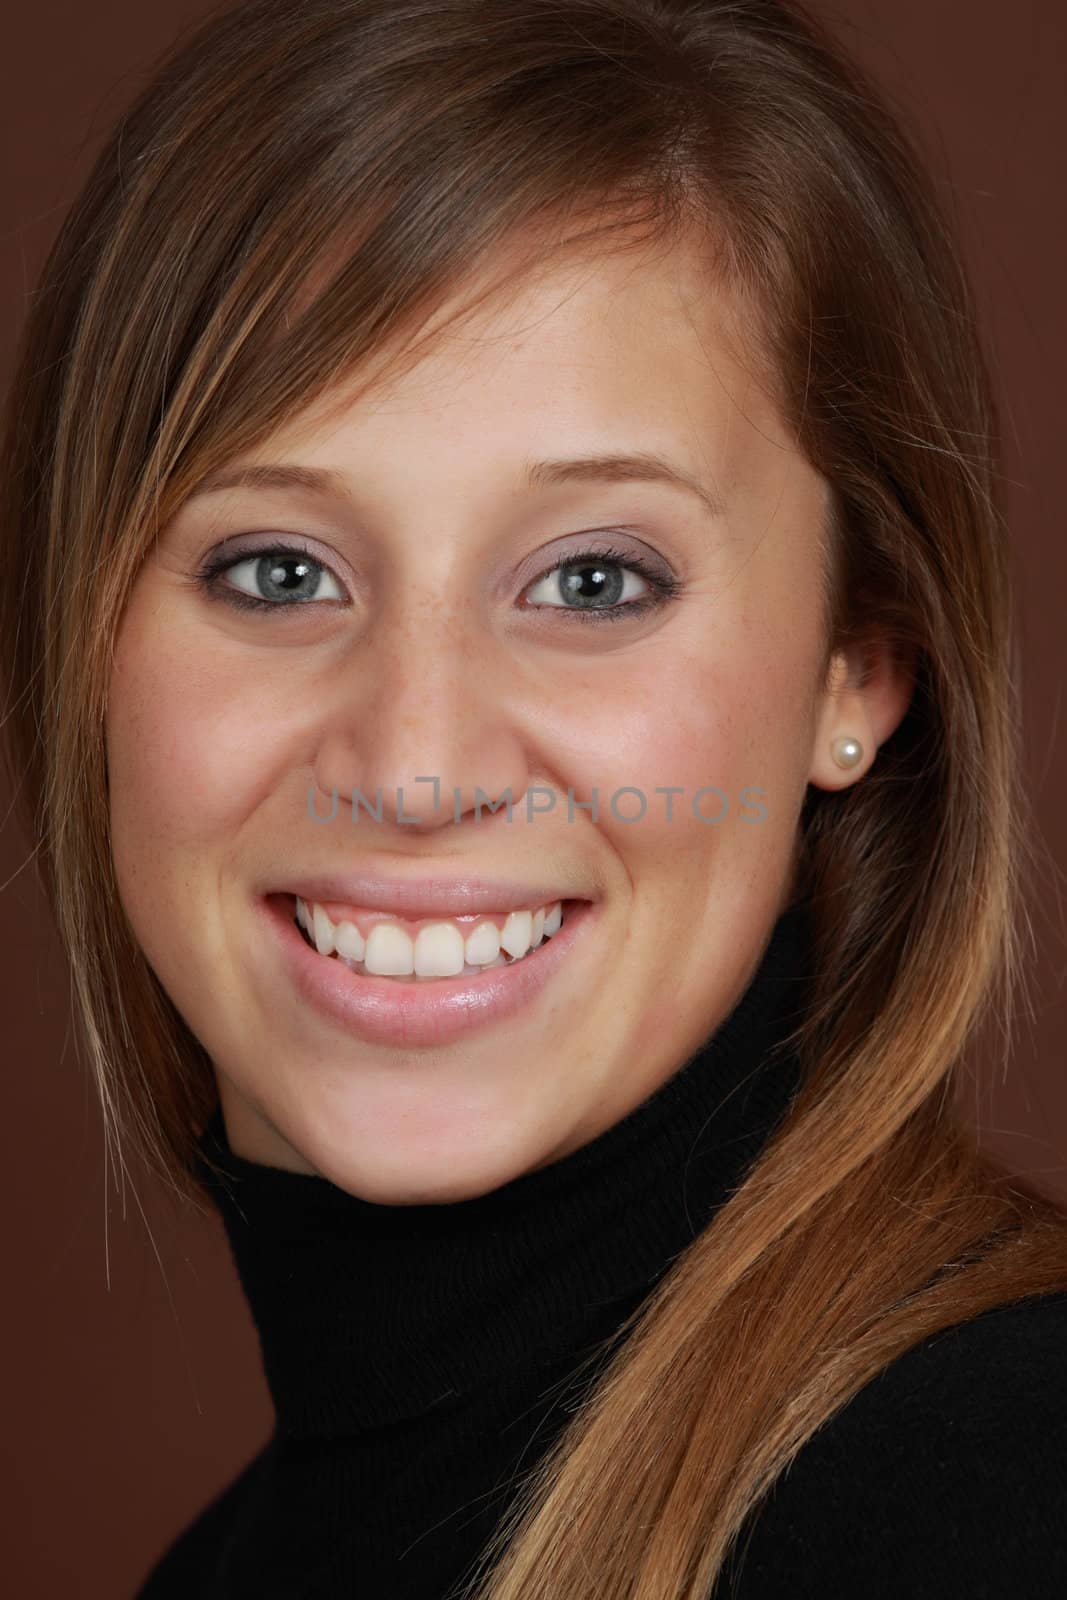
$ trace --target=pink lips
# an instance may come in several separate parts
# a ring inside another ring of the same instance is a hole
[[[468,874],[463,880],[438,877],[413,880],[375,875],[367,871],[350,874],[329,874],[289,879],[272,887],[278,891],[299,895],[308,905],[334,902],[392,914],[410,920],[466,914],[482,914],[534,908],[568,898],[558,887],[550,884],[535,885],[497,878],[476,878]],[[572,897],[585,898],[576,886],[581,879],[568,876]]]
[[[564,923],[558,932],[509,966],[489,969],[475,976],[406,981],[356,973],[334,957],[322,957],[306,943],[293,918],[293,896],[271,893],[257,902],[280,948],[290,979],[303,999],[331,1021],[365,1042],[413,1048],[443,1045],[467,1035],[478,1027],[507,1019],[541,994],[567,958],[594,910],[592,902],[564,901]]]

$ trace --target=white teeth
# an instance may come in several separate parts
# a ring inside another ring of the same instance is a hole
[[[333,927],[329,918],[319,905],[315,904],[313,908],[313,935],[318,953],[327,956],[332,954],[335,949]]]
[[[440,978],[488,970],[515,962],[562,926],[562,903],[510,913],[499,930],[493,921],[481,922],[465,940],[457,924],[443,921],[423,926],[413,940],[402,927],[389,923],[374,923],[365,940],[356,924],[347,920],[335,926],[321,905],[307,903],[296,896],[296,920],[321,955],[339,957],[344,963],[373,975],[397,977]]]
[[[469,964],[481,966],[496,962],[500,954],[500,932],[492,922],[485,922],[480,924],[467,939],[465,947],[466,960]]]
[[[414,970],[419,977],[453,976],[462,973],[465,963],[465,951],[463,938],[455,924],[441,922],[430,925],[419,930],[414,943]]]
[[[334,936],[336,951],[340,956],[353,961],[363,961],[365,953],[365,941],[356,925],[347,920],[337,926]]]
[[[533,915],[527,910],[511,912],[501,932],[500,940],[501,948],[516,959],[524,955],[530,949]]]
[[[378,923],[372,928],[366,942],[364,961],[367,972],[378,975],[398,976],[411,975],[414,971],[414,948],[412,940],[402,929],[387,923]]]

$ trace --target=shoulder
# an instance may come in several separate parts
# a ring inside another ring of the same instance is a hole
[[[959,1593],[973,1600],[1040,1600],[1067,1591],[1067,1291],[1002,1305],[922,1340],[883,1369],[805,1444],[741,1536],[728,1569],[741,1565],[736,1594],[746,1600],[786,1593],[794,1600],[826,1595],[867,1600],[940,1600]]]
[[[172,1541],[159,1556],[136,1592],[135,1600],[185,1600],[208,1592],[211,1579],[235,1519],[268,1455],[269,1443],[200,1512]]]
[[[1016,1435],[1033,1443],[1035,1427],[1042,1434],[1053,1417],[1063,1418],[1067,1402],[1067,1291],[1015,1300],[933,1334],[902,1354],[872,1379],[837,1416],[842,1441],[875,1420],[904,1438],[915,1429],[930,1438],[933,1425],[978,1436],[994,1434],[1005,1441]]]

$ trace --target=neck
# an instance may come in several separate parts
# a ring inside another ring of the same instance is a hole
[[[201,1174],[215,1197],[257,1329],[281,1434],[296,1438],[339,1436],[410,1421],[436,1406],[453,1403],[502,1377],[605,1337],[646,1294],[730,1195],[785,1110],[798,1079],[796,1058],[774,1049],[803,1014],[811,926],[803,905],[790,908],[777,922],[755,973],[734,1009],[694,1056],[625,1118],[576,1151],[481,1196],[449,1204],[396,1206],[367,1202],[324,1179],[252,1163],[231,1152],[219,1111],[201,1137]]]

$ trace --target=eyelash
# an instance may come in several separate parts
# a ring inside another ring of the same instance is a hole
[[[682,587],[680,580],[663,573],[640,557],[607,545],[597,546],[561,556],[531,581],[530,588],[560,569],[602,563],[614,565],[638,574],[651,586],[653,593],[640,599],[597,609],[538,605],[530,609],[558,611],[586,622],[615,621],[646,614],[675,598]],[[322,571],[330,570],[304,547],[264,545],[241,551],[237,556],[214,556],[207,559],[193,576],[195,584],[212,598],[218,598],[237,609],[260,612],[299,609],[308,602],[275,602],[245,594],[219,582],[222,574],[243,562],[271,557],[305,558]]]

